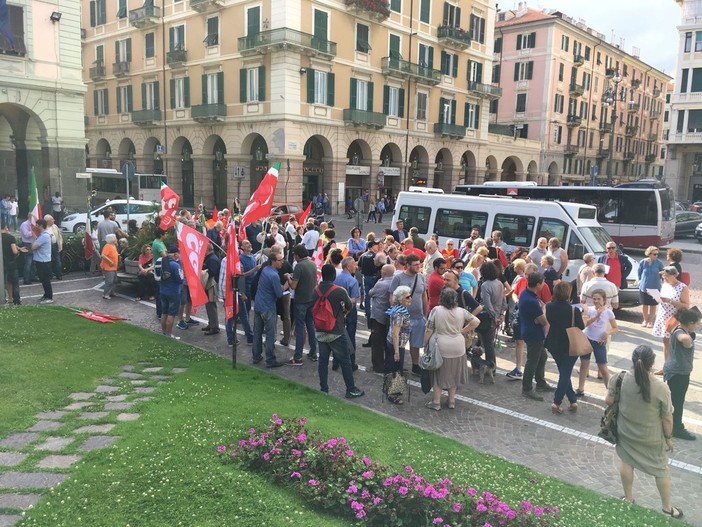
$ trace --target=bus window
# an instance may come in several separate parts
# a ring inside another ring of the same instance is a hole
[[[488,217],[487,213],[476,212],[456,209],[438,209],[434,228],[434,232],[440,236],[450,238],[454,238],[458,240],[462,240],[469,237],[473,226],[479,226],[481,233],[484,233]]]
[[[659,194],[661,202],[661,211],[663,220],[674,220],[675,215],[673,193],[668,189],[660,189]]]
[[[637,192],[622,192],[621,196],[622,204],[620,218],[619,216],[620,223],[636,225],[652,225],[654,226],[658,224],[657,217],[658,217],[656,196],[653,190]]]
[[[165,176],[159,175],[145,175],[141,174],[139,178],[140,189],[160,189],[161,181],[165,181]]]
[[[497,214],[494,219],[493,230],[500,230],[502,233],[503,240],[507,245],[516,246],[531,247],[533,238],[535,219],[534,217],[506,214]]]
[[[614,198],[609,198],[604,201],[601,207],[599,207],[598,221],[601,223],[619,223],[619,200]]]
[[[542,237],[549,239],[555,237],[560,241],[562,248],[565,244],[565,239],[567,231],[567,227],[565,223],[559,220],[552,218],[540,218],[537,238]]]
[[[567,249],[567,253],[569,260],[581,260],[584,255],[584,245],[574,230],[572,230],[568,241]]]
[[[431,207],[426,207],[407,205],[403,205],[400,209],[399,218],[404,219],[405,227],[408,231],[412,227],[416,227],[421,234],[427,234],[431,212]]]

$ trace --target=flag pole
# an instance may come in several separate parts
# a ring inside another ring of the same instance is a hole
[[[232,280],[233,300],[233,311],[232,332],[233,336],[232,349],[232,368],[237,369],[237,343],[238,339],[237,334],[238,310],[239,306],[239,293],[237,285],[239,275],[232,275],[230,279]]]

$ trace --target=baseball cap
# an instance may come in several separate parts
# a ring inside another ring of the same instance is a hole
[[[179,253],[179,249],[177,245],[170,245],[167,250],[168,254],[172,254]]]

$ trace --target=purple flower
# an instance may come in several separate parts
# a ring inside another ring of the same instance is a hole
[[[317,486],[319,482],[318,481],[314,479],[310,479],[308,482],[309,485],[312,486]]]
[[[528,501],[524,500],[526,501],[522,501],[521,505],[523,511],[527,512],[531,511],[532,507],[532,504]]]
[[[370,493],[368,490],[364,489],[361,494],[362,499],[367,499],[370,497]]]
[[[439,524],[443,522],[443,518],[439,517],[435,517],[432,523],[435,524]]]
[[[250,434],[254,434],[255,433],[255,429],[252,427],[251,429],[250,427],[248,431]]]
[[[484,504],[480,503],[476,506],[476,510],[480,512],[485,512],[488,510],[486,506]]]
[[[299,472],[295,471],[293,471],[290,475],[291,478],[301,478],[301,474]]]
[[[538,517],[538,516],[542,516],[544,513],[544,509],[540,507],[535,507],[534,510],[534,515]]]
[[[360,519],[364,518],[366,516],[366,512],[364,510],[360,510],[356,515],[357,518]]]
[[[483,527],[492,527],[492,525],[490,523],[486,522]]]
[[[351,484],[347,489],[347,493],[356,493],[358,490],[358,488],[353,484]]]
[[[362,460],[365,465],[368,466],[372,463],[371,462],[369,458],[365,457]]]
[[[404,495],[405,495],[409,492],[408,491],[407,487],[403,486],[400,486],[398,489],[398,493]]]
[[[405,470],[408,474],[412,474],[413,472],[413,468],[410,466],[404,466]]]
[[[219,445],[217,448],[217,452],[220,453],[226,450],[226,446],[224,445]]]
[[[364,505],[363,504],[358,502],[359,501],[353,501],[351,504],[351,508],[355,511],[359,511],[364,509]]]
[[[370,479],[373,475],[373,471],[371,470],[367,471],[365,471],[362,473],[362,477],[366,479]]]
[[[333,438],[327,441],[327,447],[334,447],[338,443],[337,439]]]
[[[270,454],[267,452],[263,454],[263,456],[264,460],[268,461],[270,457]]]
[[[280,426],[282,424],[282,420],[278,419],[277,419],[274,421],[276,425]]]
[[[355,454],[354,453],[351,449],[347,449],[345,453],[346,453],[347,456],[351,457]]]
[[[301,451],[297,449],[291,449],[291,453],[295,456],[297,457],[301,456]]]
[[[302,433],[297,436],[297,440],[300,442],[304,442],[306,439],[306,434]]]
[[[452,507],[455,513],[456,512],[460,512],[462,508],[462,506],[460,503],[456,502],[457,503],[454,503]]]
[[[272,419],[274,420],[278,419],[278,417],[277,413],[273,413],[272,415]]]
[[[302,417],[299,421],[300,426],[304,426],[306,424],[307,420],[307,418],[306,417]]]
[[[377,497],[373,498],[373,504],[377,506],[382,500],[380,497]]]
[[[467,494],[474,497],[475,495],[476,497],[477,492],[475,488],[470,488],[467,490]]]

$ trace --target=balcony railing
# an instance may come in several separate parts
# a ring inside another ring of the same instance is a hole
[[[652,92],[653,97],[656,98],[660,96],[662,92],[662,89],[658,87],[654,87],[653,91]]]
[[[190,7],[194,10],[200,12],[204,12],[213,9],[217,9],[222,6],[223,3],[222,0],[190,0]]]
[[[191,117],[198,122],[211,122],[222,121],[227,114],[227,109],[225,103],[214,103],[210,104],[193,105],[191,111]]]
[[[584,86],[580,84],[572,83],[571,82],[569,89],[569,94],[574,97],[579,97],[583,95],[584,93]]]
[[[437,29],[437,37],[439,41],[448,45],[461,49],[465,49],[469,47],[471,43],[471,38],[470,33],[465,31],[461,28],[448,26],[439,26]]]
[[[648,140],[651,141],[657,141],[658,139],[658,133],[654,132],[652,132],[648,134]]]
[[[145,28],[153,26],[160,22],[161,14],[161,8],[153,5],[145,5],[144,7],[129,11],[129,20],[131,25],[138,28]]]
[[[635,79],[631,81],[631,88],[633,89],[637,89],[639,88],[641,84],[641,80],[639,79]]]
[[[105,68],[102,63],[98,63],[89,69],[89,75],[92,80],[98,80],[105,77]]]
[[[640,105],[639,103],[635,103],[629,102],[627,105],[627,111],[631,113],[634,113],[639,111],[640,109]]]
[[[168,65],[172,67],[177,66],[183,64],[187,61],[187,51],[182,49],[172,50],[167,53],[167,61]]]
[[[343,121],[347,124],[366,126],[378,129],[383,128],[386,124],[386,118],[385,114],[351,108],[347,108],[343,110]]]
[[[565,146],[564,153],[565,155],[569,156],[578,154],[579,152],[580,147],[574,144],[570,144]]]
[[[238,38],[238,50],[244,55],[251,55],[256,53],[265,54],[269,52],[272,48],[284,48],[288,49],[293,48],[298,49],[310,55],[319,55],[326,58],[331,58],[337,55],[337,43],[315,37],[314,35],[305,33],[285,27],[262,32],[252,35]]]
[[[131,114],[131,119],[134,124],[141,126],[147,126],[151,125],[155,122],[161,121],[161,111],[157,109],[148,109],[144,110],[134,111]]]
[[[500,98],[502,95],[502,88],[492,84],[486,84],[470,81],[468,83],[468,91],[473,92],[485,97],[492,98]]]
[[[659,110],[651,110],[650,115],[650,119],[658,119],[661,115],[661,111]]]
[[[575,54],[573,58],[574,62],[574,65],[577,67],[581,66],[584,64],[585,60],[584,56],[580,54]]]
[[[409,62],[401,59],[396,59],[384,56],[381,60],[381,69],[383,74],[402,77],[412,77],[415,81],[431,84],[439,84],[441,80],[441,72],[437,70],[414,63]]]
[[[629,162],[634,160],[635,156],[635,153],[631,151],[626,151],[625,153],[624,151],[623,159],[625,162]]]
[[[603,122],[601,122],[599,127],[599,131],[602,133],[607,133],[611,132],[611,123]]]
[[[627,137],[631,137],[635,136],[638,132],[638,126],[627,126],[626,129],[625,134]]]
[[[657,155],[655,154],[647,154],[645,157],[645,162],[648,163],[652,163],[656,161],[657,159]]]
[[[434,123],[434,133],[452,138],[464,138],[466,134],[466,127],[458,125],[446,123]]]
[[[567,126],[570,127],[577,127],[581,126],[582,122],[582,118],[576,115],[568,115],[567,118]]]
[[[386,19],[390,16],[390,10],[389,3],[384,0],[346,0],[345,2],[349,11],[360,12],[377,21],[382,21]]]
[[[123,76],[128,74],[130,70],[130,62],[126,61],[122,61],[113,63],[113,75],[117,77]]]
[[[600,149],[596,154],[596,158],[602,159],[607,158],[609,157],[610,151],[609,149]]]

